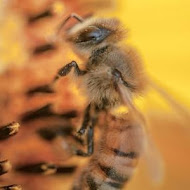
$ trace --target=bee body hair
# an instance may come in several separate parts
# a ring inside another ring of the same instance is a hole
[[[127,82],[131,92],[134,94],[138,94],[142,93],[145,86],[145,79],[144,72],[142,67],[141,62],[136,52],[133,48],[129,47],[125,47],[125,49],[116,45],[110,44],[100,48],[94,49],[87,62],[86,67],[86,74],[82,76],[82,86],[86,92],[88,98],[90,102],[94,104],[100,108],[106,108],[108,109],[112,107],[117,106],[121,104],[121,99],[114,84],[112,72],[115,69],[119,70],[122,74],[123,78]]]

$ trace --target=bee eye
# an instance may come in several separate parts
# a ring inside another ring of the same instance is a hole
[[[96,27],[92,26],[90,26],[82,32],[79,37],[77,42],[85,42],[94,40],[94,41],[99,39],[102,35],[102,33],[100,29]]]
[[[101,35],[101,30],[99,29],[92,31],[88,33],[86,37],[90,39],[95,39],[99,38],[102,34]]]

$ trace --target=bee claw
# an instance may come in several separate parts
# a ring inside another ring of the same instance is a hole
[[[85,135],[84,134],[86,130],[87,129],[82,129],[82,128],[78,130],[77,133],[79,136]]]

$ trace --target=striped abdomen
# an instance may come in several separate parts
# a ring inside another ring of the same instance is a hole
[[[144,139],[143,134],[143,130],[140,124],[136,123],[128,118],[124,120],[117,118],[110,118],[109,125],[105,128],[100,141],[98,149],[95,152],[93,156],[86,167],[81,173],[79,178],[75,184],[73,190],[115,190],[122,189],[131,177],[137,164],[138,159],[143,149],[143,145]]]

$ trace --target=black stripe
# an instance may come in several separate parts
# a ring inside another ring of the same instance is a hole
[[[89,190],[98,190],[98,186],[94,179],[89,175],[90,176],[87,176],[86,180],[89,187]]]
[[[108,185],[117,189],[121,189],[123,187],[123,183],[109,182],[105,183],[108,184]]]
[[[124,183],[127,179],[127,178],[117,173],[117,171],[113,168],[104,166],[99,163],[99,166],[101,169],[106,175],[108,177],[113,180],[120,182],[120,183]]]
[[[22,189],[20,185],[17,185],[13,184],[15,185],[4,186],[0,187],[0,190],[21,190]]]
[[[72,110],[65,113],[61,114],[55,114],[59,117],[61,117],[67,119],[73,118],[77,117],[78,114],[76,110]]]
[[[45,10],[45,11],[34,16],[30,16],[28,20],[29,24],[30,23],[36,22],[36,21],[46,17],[52,17],[53,15],[51,10]]]
[[[33,55],[43,54],[42,53],[52,50],[55,50],[56,48],[57,47],[53,44],[46,44],[39,46],[35,47],[35,49],[33,51]]]
[[[56,174],[70,174],[74,172],[76,170],[77,166],[67,166],[69,167],[63,166],[56,166],[57,169]]]
[[[54,93],[53,89],[49,86],[51,85],[41,85],[43,86],[39,86],[31,89],[26,92],[27,95],[30,96],[34,95],[36,93],[49,93],[47,94],[52,93]]]
[[[16,167],[16,169],[15,170],[19,172],[26,173],[44,174],[50,172],[52,173],[50,174],[56,173],[56,169],[57,169],[55,165],[46,163],[44,162],[40,163],[38,163],[25,165]]]
[[[56,138],[57,134],[56,135],[56,131],[51,128],[42,128],[38,130],[37,131],[38,135],[45,140],[50,141],[51,141]]]
[[[72,110],[68,112],[61,114],[57,114],[52,111],[51,108],[52,105],[51,104],[47,104],[47,105],[35,110],[25,113],[22,117],[22,122],[29,122],[29,121],[41,118],[52,117],[50,116],[55,116],[59,118],[63,118],[68,119],[72,118],[77,117],[77,112],[76,110]]]
[[[58,136],[73,136],[72,131],[73,133],[73,127],[69,125],[63,126],[65,125],[51,125],[53,126],[43,127],[36,131],[42,139],[43,138],[44,140],[51,141],[54,139]]]
[[[35,110],[31,111],[28,112],[24,114],[22,118],[22,122],[25,122],[33,120],[39,118],[44,117],[48,117],[54,115],[52,111],[51,110],[51,104],[47,104],[47,105]]]
[[[113,149],[111,150],[115,152],[114,153],[118,156],[123,157],[127,157],[133,159],[138,157],[138,154],[134,152],[130,152],[126,153],[121,151],[117,149]]]

